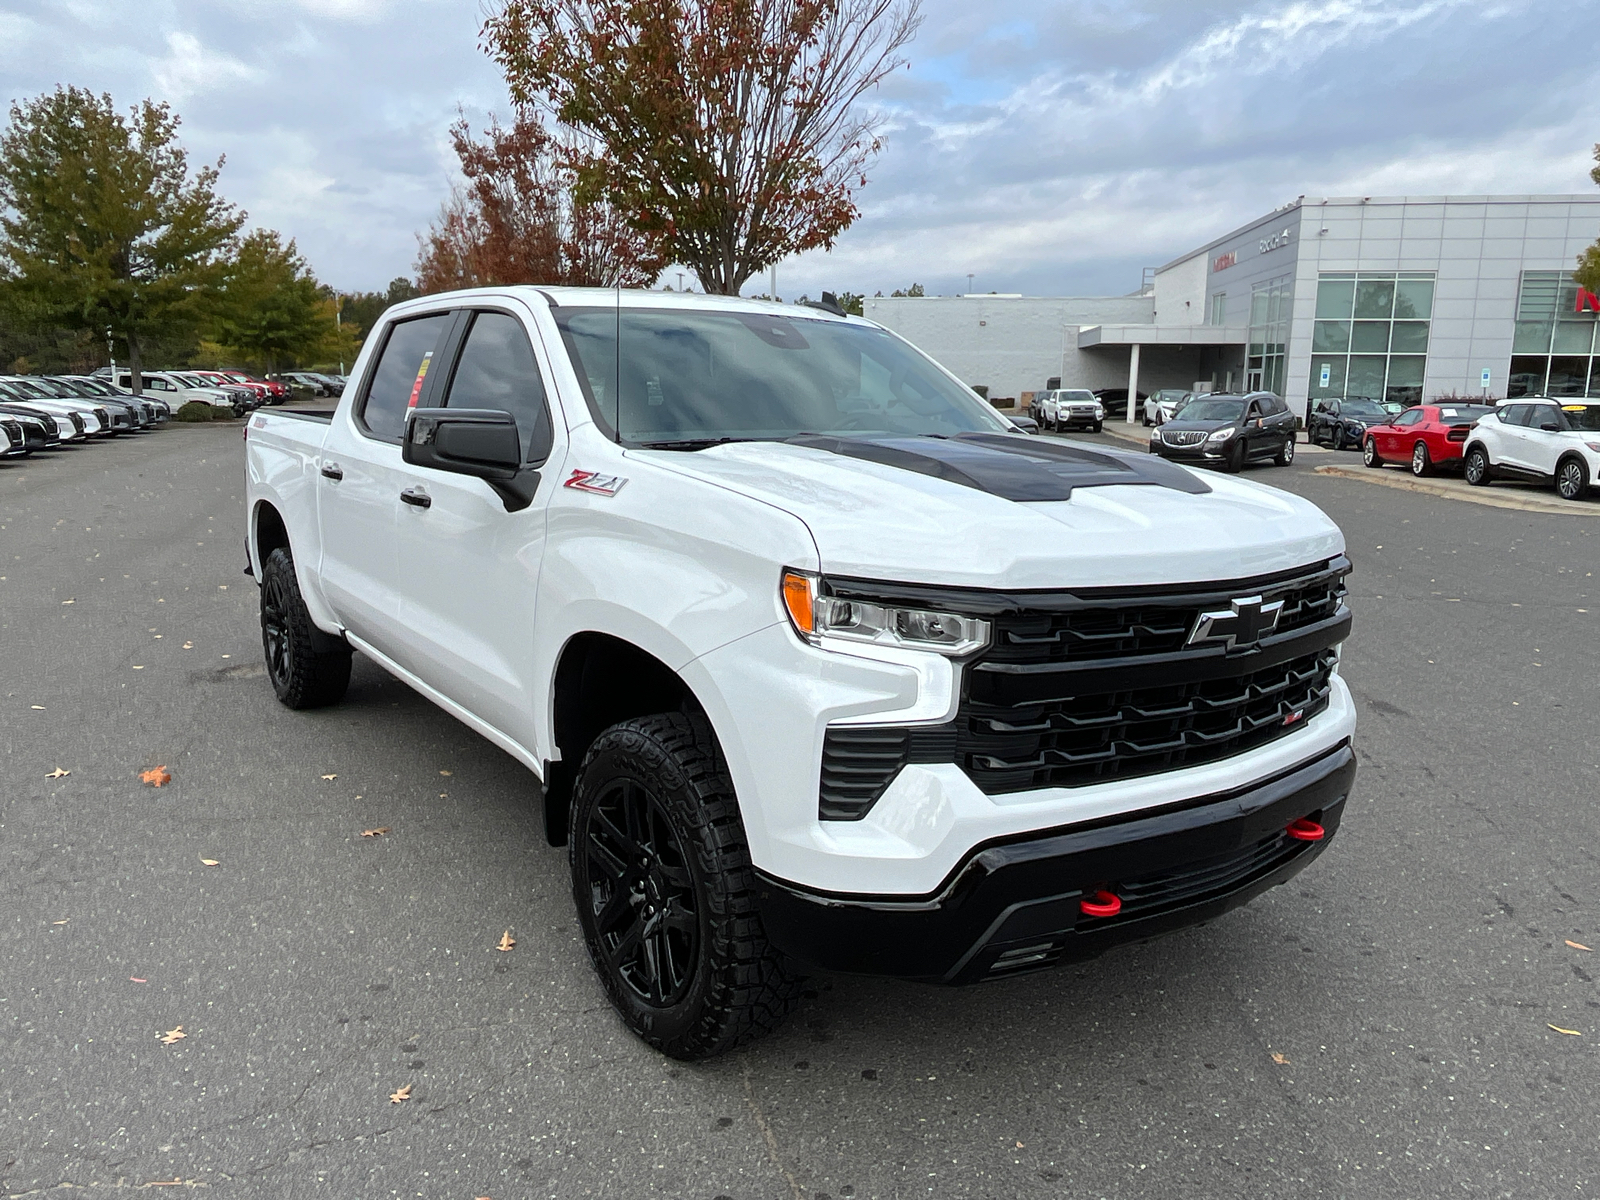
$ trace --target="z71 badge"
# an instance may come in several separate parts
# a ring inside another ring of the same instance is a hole
[[[600,474],[595,472],[575,469],[564,483],[564,487],[602,496],[615,496],[627,482],[626,477]]]

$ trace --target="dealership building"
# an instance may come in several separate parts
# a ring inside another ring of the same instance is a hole
[[[1275,391],[1301,416],[1319,398],[1363,396],[1412,403],[1441,396],[1600,395],[1599,299],[1580,290],[1570,277],[1578,255],[1600,237],[1600,200],[1597,196],[1506,196],[1300,199],[1155,269],[1139,292],[1130,296],[1069,298],[980,295],[943,298],[868,298],[864,313],[927,350],[961,378],[995,397],[1022,397],[1058,378],[1060,387]]]

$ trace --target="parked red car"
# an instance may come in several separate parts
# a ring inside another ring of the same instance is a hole
[[[1390,463],[1408,462],[1413,475],[1422,477],[1443,466],[1459,468],[1470,427],[1479,419],[1493,412],[1493,407],[1484,405],[1437,403],[1411,407],[1403,411],[1389,423],[1370,426],[1363,435],[1361,447],[1365,465],[1374,468]]]
[[[258,379],[242,371],[228,370],[220,373],[235,383],[259,386],[266,389],[271,398],[268,402],[275,405],[283,403],[290,398],[290,389],[280,381]]]

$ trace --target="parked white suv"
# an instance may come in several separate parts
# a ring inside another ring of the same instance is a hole
[[[1526,479],[1554,484],[1559,495],[1569,501],[1584,498],[1600,476],[1600,399],[1521,398],[1504,402],[1491,414],[1480,419],[1473,427],[1464,454],[1464,477],[1473,485],[1486,485],[1497,477]]]
[[[1077,428],[1098,432],[1102,429],[1105,413],[1103,404],[1088,389],[1059,389],[1045,393],[1041,407],[1042,415],[1041,424],[1056,431]]]
[[[528,767],[542,781],[545,834],[568,849],[578,923],[602,985],[629,1027],[668,1055],[703,1058],[770,1029],[797,1001],[808,968],[960,984],[1006,977],[1211,919],[1297,874],[1335,835],[1355,775],[1353,703],[1336,667],[1350,626],[1343,535],[1310,501],[1259,484],[1187,469],[1155,456],[1025,436],[928,356],[870,320],[731,297],[511,286],[427,297],[391,307],[371,333],[334,412],[259,410],[246,425],[248,555],[258,583],[267,677],[282,703],[298,709],[340,700],[357,649]]]

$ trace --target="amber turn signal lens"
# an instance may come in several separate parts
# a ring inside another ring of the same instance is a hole
[[[815,622],[813,596],[813,579],[793,571],[784,573],[782,585],[783,598],[789,615],[797,630],[808,637],[815,634]]]

